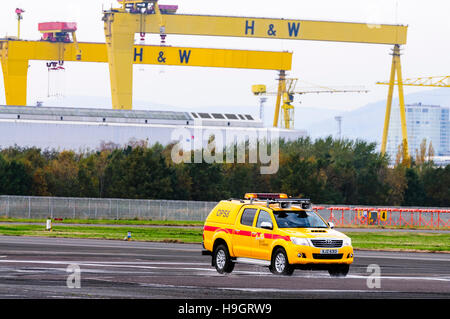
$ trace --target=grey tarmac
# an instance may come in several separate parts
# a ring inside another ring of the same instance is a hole
[[[275,276],[265,267],[238,264],[230,275],[220,275],[210,264],[210,257],[201,255],[201,245],[145,242],[81,239],[0,236],[0,299],[35,298],[99,298],[222,299],[247,299],[349,298],[365,299],[414,298],[450,299],[450,254],[365,251],[355,251],[355,259],[346,278],[331,278],[326,271],[306,271],[296,270],[291,277]],[[70,264],[80,268],[80,288],[68,288],[68,279],[72,274],[67,271]],[[380,276],[374,276],[368,265],[379,265]],[[379,279],[379,287],[372,288],[368,282]]]

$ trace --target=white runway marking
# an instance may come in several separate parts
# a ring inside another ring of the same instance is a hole
[[[104,248],[137,249],[154,250],[177,251],[192,252],[196,252],[200,253],[201,249],[200,248],[178,248],[166,246],[160,245],[162,246],[151,245],[155,243],[151,243],[147,244],[138,242],[129,242],[123,241],[111,242],[99,240],[92,240],[99,242],[83,243],[79,240],[70,242],[69,243],[70,239],[64,238],[58,238],[53,241],[45,239],[39,238],[32,241],[22,240],[21,242],[17,241],[15,243],[31,245],[46,245],[65,246],[74,247],[72,246],[81,247],[88,247],[95,248],[93,247]],[[7,241],[0,237],[0,242]],[[181,246],[184,244],[178,244]]]
[[[81,267],[97,267],[122,268],[144,269],[153,270],[172,270],[195,271],[199,271],[203,273],[216,273],[215,268],[211,267],[209,263],[190,263],[168,262],[94,262],[86,261],[82,262],[74,261],[53,261],[31,260],[0,260],[0,264],[12,264],[16,263],[23,264],[61,265],[77,264]],[[416,281],[420,280],[425,281],[437,281],[450,282],[450,278],[447,276],[436,276],[432,277],[426,276],[380,276],[380,280],[403,280]],[[272,273],[255,271],[236,270],[230,275],[244,275],[267,276],[273,276]],[[298,276],[294,276],[291,278],[319,278],[326,279],[331,277],[319,273],[315,274],[305,273],[298,272]],[[369,276],[359,275],[349,275],[341,280],[352,279],[359,279],[366,280]],[[83,270],[83,268],[80,271],[93,272],[104,272],[101,270],[87,269]],[[50,270],[61,270],[65,271],[65,268],[43,268]],[[16,271],[23,272],[28,271],[23,269]],[[196,266],[198,267],[184,267],[189,265]],[[163,265],[173,265],[170,267],[166,267]],[[201,268],[197,266],[205,266],[205,268]]]
[[[363,290],[357,289],[353,290],[349,289],[291,289],[262,288],[248,288],[226,287],[210,287],[210,289],[222,290],[237,291],[263,293],[271,292],[274,293],[284,293],[288,292],[295,293],[365,293],[369,292],[386,293],[395,293],[395,291],[388,291],[376,290],[378,291],[370,290]],[[173,288],[194,289],[198,289],[198,286],[182,286],[163,284],[141,284],[139,285],[144,287],[161,288]]]
[[[100,264],[98,265],[107,264],[114,264],[133,265],[144,265],[149,264],[149,265],[153,264],[160,265],[204,265],[209,267],[210,263],[196,263],[182,262],[184,263],[176,262],[164,262],[156,261],[136,262],[110,262],[96,261],[94,262],[88,262],[91,264]]]
[[[387,291],[383,291],[379,290],[376,291],[372,290],[360,290],[330,289],[286,289],[264,288],[236,288],[220,287],[215,289],[228,290],[233,290],[249,292],[268,292],[283,293],[287,292],[298,293],[351,293],[362,293],[371,292],[386,293]],[[390,294],[394,291],[388,291]]]
[[[150,269],[179,270],[212,271],[216,271],[215,269],[199,268],[177,267],[148,266],[141,265],[115,264],[110,264],[106,262],[100,263],[95,262],[93,263],[88,262],[64,261],[65,262],[59,261],[44,261],[38,260],[40,261],[22,260],[0,260],[0,264],[3,263],[9,263],[42,264],[65,265],[76,264],[82,267],[88,266],[93,267],[106,267],[127,268]],[[180,265],[180,262],[175,264]]]
[[[409,260],[413,260],[418,261],[416,260],[431,261],[444,261],[449,262],[450,260],[450,255],[449,258],[437,258],[441,256],[438,256],[432,255],[428,257],[405,256],[391,255],[387,256],[382,254],[370,254],[364,255],[366,254],[355,253],[355,259],[360,258],[375,258],[392,259]]]
[[[373,279],[387,280],[385,279],[400,280],[424,280],[437,281],[441,281],[450,282],[450,278],[448,277],[422,277],[402,276],[382,276],[378,277],[374,276],[369,277]],[[365,279],[369,278],[368,277],[368,276],[349,275],[345,278]]]

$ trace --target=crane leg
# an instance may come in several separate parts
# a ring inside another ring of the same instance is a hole
[[[400,58],[400,49],[399,45],[396,45],[396,51],[397,51],[394,57],[397,59],[395,66],[396,65],[398,84],[399,101],[400,107],[400,114],[402,134],[403,146],[403,165],[410,168],[411,162],[409,151],[407,131],[406,116],[403,83]]]
[[[291,129],[292,113],[291,115],[292,106],[289,104],[285,102],[284,103],[282,107],[284,123],[284,128],[289,129]]]
[[[278,125],[280,110],[282,96],[285,91],[285,88],[286,74],[284,70],[280,70],[279,73],[277,98],[276,100],[276,104],[274,116],[273,127],[278,127]]]
[[[395,81],[395,77],[397,73],[398,85],[399,98],[400,110],[400,115],[402,132],[403,150],[403,165],[409,167],[411,163],[410,162],[410,158],[408,142],[406,120],[405,105],[403,85],[401,66],[400,57],[400,48],[399,44],[394,46],[392,63],[390,77],[388,94],[384,126],[382,140],[381,149],[381,153],[385,154],[386,150],[388,133],[390,120],[391,111]]]
[[[134,25],[129,24],[122,19],[122,15],[108,14],[105,19],[105,35],[107,47],[107,51],[110,74],[112,101],[112,105],[114,109],[132,109],[133,68],[133,61],[134,29]]]
[[[6,102],[7,105],[20,105],[25,106],[27,103],[27,80],[28,64],[28,60],[24,59],[15,59],[8,57],[7,48],[2,48],[1,53],[1,62],[4,82]],[[2,45],[6,46],[8,44],[4,43]]]
[[[389,86],[388,95],[386,107],[385,119],[382,140],[381,149],[381,153],[384,155],[386,151],[387,144],[387,140],[389,127],[391,111],[393,97],[395,77],[396,68],[395,63],[396,65],[396,60],[394,54],[393,56],[391,68]]]

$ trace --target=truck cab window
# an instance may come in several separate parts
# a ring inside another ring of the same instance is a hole
[[[272,219],[270,215],[267,211],[261,210],[260,211],[257,222],[256,226],[257,228],[261,228],[261,223],[266,222],[271,222],[269,223],[273,224]]]
[[[254,209],[248,208],[244,210],[241,217],[241,221],[240,221],[242,225],[252,226],[253,225],[253,221],[257,211],[257,209]]]

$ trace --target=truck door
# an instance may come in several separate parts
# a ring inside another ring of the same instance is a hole
[[[256,208],[245,208],[242,212],[240,216],[238,216],[232,238],[234,255],[237,257],[241,257],[252,258],[255,241],[253,236],[252,238],[252,232],[254,232],[254,221],[257,210]]]
[[[272,214],[262,209],[259,212],[254,230],[256,232],[256,236],[254,237],[255,245],[255,249],[253,254],[253,258],[267,260],[271,260],[271,250],[273,239],[273,233],[274,221],[272,217]],[[272,224],[272,229],[267,229],[261,227],[263,222]]]

